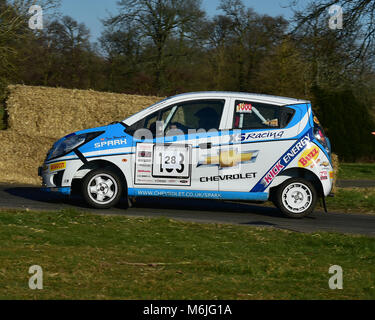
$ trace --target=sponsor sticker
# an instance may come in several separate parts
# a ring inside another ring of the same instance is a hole
[[[327,171],[324,171],[320,172],[320,180],[328,180],[328,172]]]
[[[197,167],[206,166],[217,166],[221,169],[236,167],[240,164],[248,163],[252,163],[256,162],[257,156],[258,158],[259,151],[238,152],[240,150],[228,150],[226,151],[221,151],[215,156],[208,156],[198,163]]]
[[[143,158],[151,158],[152,156],[152,152],[146,151],[141,151],[138,153],[138,157]]]
[[[113,147],[127,145],[127,139],[118,139],[106,141],[103,140],[105,139],[101,139],[101,142],[97,143],[94,144],[95,149],[107,147]]]
[[[299,167],[304,168],[308,167],[309,166],[314,166],[319,155],[319,148],[317,147],[313,147],[303,152],[298,162]]]
[[[310,131],[291,147],[283,156],[278,162],[273,165],[273,166],[265,175],[255,186],[250,192],[264,192],[267,188],[274,180],[288,165],[290,163],[309,145],[312,140],[312,135],[311,131]]]
[[[238,113],[252,113],[252,108],[254,107],[250,104],[242,103],[238,105],[237,104],[236,111]]]
[[[242,133],[237,136],[232,137],[231,140],[235,141],[236,142],[246,142],[250,141],[274,139],[276,140],[278,139],[282,139],[283,135],[284,135],[285,131],[268,131],[266,132],[258,132]]]
[[[50,172],[60,171],[61,170],[66,169],[66,162],[60,162],[56,163],[50,164]]]
[[[274,179],[285,167],[281,162],[280,160],[272,169],[268,172],[263,181],[264,185],[267,185],[271,183]]]
[[[200,182],[204,183],[209,182],[213,182],[226,181],[231,180],[229,181],[236,180],[240,180],[251,179],[256,178],[257,173],[255,172],[251,173],[243,174],[225,175],[221,176],[205,177],[201,177],[200,179]]]
[[[314,123],[318,125],[320,125],[320,123],[317,117],[315,115],[314,118]]]
[[[326,167],[326,168],[330,166],[330,163],[328,162],[323,162],[319,165],[322,167]]]

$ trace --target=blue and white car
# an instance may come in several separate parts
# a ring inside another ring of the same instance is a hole
[[[333,172],[330,143],[313,111],[309,101],[280,97],[243,93],[213,92],[200,92],[178,95],[161,101],[121,122],[102,127],[77,132],[69,135],[56,142],[48,154],[45,163],[39,170],[45,190],[68,194],[78,189],[89,205],[101,209],[113,207],[123,198],[158,197],[189,199],[214,199],[264,202],[271,200],[287,217],[300,218],[312,213],[319,198],[325,199],[331,192],[333,181]]]

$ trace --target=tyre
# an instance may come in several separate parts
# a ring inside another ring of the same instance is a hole
[[[317,201],[318,197],[317,192],[313,184],[308,181],[301,178],[293,178],[286,181],[281,185],[278,188],[275,195],[274,202],[281,212],[287,216],[293,218],[302,218],[312,213],[315,208]]]
[[[111,170],[107,169],[97,169],[87,174],[82,183],[82,194],[84,198],[88,205],[94,208],[101,209],[108,209],[116,206],[119,202],[123,194],[123,188],[122,181],[119,177],[118,174]]]

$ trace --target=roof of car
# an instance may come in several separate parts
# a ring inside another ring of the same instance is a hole
[[[259,94],[240,92],[213,91],[206,91],[202,92],[197,92],[185,93],[170,97],[167,100],[180,98],[185,97],[191,97],[208,96],[206,95],[221,97],[226,96],[224,97],[240,98],[252,100],[265,102],[266,103],[270,103],[278,105],[290,105],[297,104],[310,103],[310,101],[291,98],[263,94]]]

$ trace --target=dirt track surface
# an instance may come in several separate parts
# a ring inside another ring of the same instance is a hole
[[[59,195],[42,192],[40,188],[28,186],[8,185],[0,185],[0,209],[17,209],[46,210],[51,211],[72,208],[97,214],[110,214],[137,217],[165,217],[178,220],[202,223],[219,223],[261,227],[270,227],[298,232],[306,232],[311,233],[321,231],[331,231],[340,233],[359,234],[370,236],[375,236],[375,216],[361,214],[329,213],[317,212],[301,220],[295,220],[285,217],[275,208],[244,203],[211,201],[207,200],[182,200],[160,199],[149,199],[137,200],[135,205],[129,209],[125,209],[121,206],[110,210],[95,210],[87,208],[81,199],[77,197],[70,199]]]

